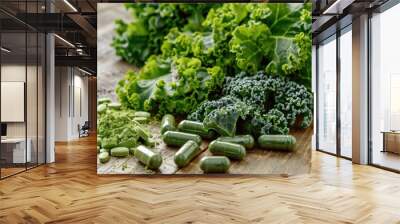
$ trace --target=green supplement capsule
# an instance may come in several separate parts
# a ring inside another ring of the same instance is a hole
[[[117,137],[110,137],[108,138],[103,138],[101,142],[101,147],[103,148],[110,149],[118,146],[118,141]]]
[[[111,151],[111,156],[116,157],[125,157],[129,155],[129,148],[125,147],[115,147],[117,148],[112,148]]]
[[[156,141],[155,140],[151,138],[147,138],[145,141],[145,145],[148,147],[155,147],[156,145]]]
[[[150,118],[151,114],[149,112],[141,111],[136,111],[134,114],[135,117],[139,117]]]
[[[176,129],[176,125],[174,116],[170,114],[165,114],[162,119],[161,124],[160,130],[161,134],[163,134],[167,131],[175,131]]]
[[[111,99],[109,98],[102,98],[98,99],[98,105],[104,104],[108,104],[111,103]]]
[[[246,154],[246,152],[245,147],[239,144],[234,143],[224,142],[216,140],[214,140],[209,144],[208,148],[213,155],[216,155],[225,156],[231,159],[238,160],[242,160]]]
[[[237,135],[233,137],[220,137],[215,140],[226,142],[234,143],[242,145],[247,149],[252,149],[254,146],[254,142],[255,144],[254,138],[250,135]]]
[[[107,152],[101,152],[99,155],[99,159],[100,163],[107,163],[110,159],[109,153]]]
[[[187,120],[184,120],[180,122],[178,126],[178,130],[181,132],[196,134],[202,137],[202,138],[211,139],[215,138],[216,136],[216,132],[212,130],[207,130],[202,122],[199,122]]]
[[[116,110],[120,110],[121,108],[121,104],[119,103],[109,103],[108,106],[110,109]]]
[[[227,157],[223,156],[206,156],[202,158],[200,162],[200,167],[203,171],[205,173],[226,173],[228,170],[230,166],[230,161]]]
[[[161,166],[162,162],[162,158],[160,154],[160,153],[153,152],[153,151],[142,145],[141,145],[134,149],[134,156],[149,169],[156,170]]]
[[[107,149],[101,148],[99,151],[99,153],[105,152],[109,153],[109,150]]]
[[[290,135],[261,135],[258,139],[258,143],[261,148],[266,149],[274,150],[293,151],[295,148],[296,140],[294,136]]]
[[[134,154],[135,148],[129,148],[129,154],[134,156]]]
[[[188,141],[191,140],[195,142],[199,145],[201,145],[202,140],[200,136],[198,135],[188,133],[172,131],[166,131],[162,136],[163,141],[169,146],[179,146],[179,147],[183,145]]]
[[[189,140],[181,147],[175,155],[174,158],[174,160],[177,166],[180,168],[187,166],[201,151],[199,145],[195,142],[191,140]]]
[[[101,138],[99,137],[97,137],[97,146],[101,146]]]
[[[141,124],[145,124],[149,122],[147,121],[149,121],[147,117],[136,117],[134,118],[133,119],[133,120]]]
[[[97,106],[97,110],[98,114],[103,114],[107,109],[107,105],[105,104],[101,104]]]

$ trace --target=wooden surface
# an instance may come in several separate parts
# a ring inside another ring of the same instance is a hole
[[[97,81],[98,79],[97,93],[98,97],[109,97],[116,102],[117,98],[114,90],[117,83],[128,70],[134,70],[135,68],[121,60],[115,53],[115,49],[111,46],[115,25],[114,21],[117,19],[122,19],[128,21],[132,18],[126,9],[124,8],[122,3],[99,3],[97,6],[98,11],[97,22],[97,62],[98,72]]]
[[[400,154],[400,132],[381,132],[383,133],[383,137],[384,145],[383,151],[388,152],[397,153],[395,154]]]
[[[297,140],[296,147],[294,152],[284,152],[265,150],[258,148],[247,150],[245,158],[241,161],[237,161],[231,160],[231,166],[227,174],[279,174],[286,175],[303,174],[309,172],[311,157],[311,147],[312,127],[305,130],[292,131],[291,134],[295,136]],[[156,146],[153,150],[160,152],[163,158],[163,162],[159,170],[155,171],[145,169],[133,155],[125,158],[118,158],[112,157],[110,161],[104,164],[100,163],[98,158],[97,160],[98,174],[204,174],[200,168],[199,163],[200,159],[207,155],[212,155],[207,148],[209,142],[203,141],[201,148],[203,152],[198,156],[185,168],[178,169],[174,161],[174,156],[179,147],[169,147],[164,144],[160,138],[159,123],[154,123],[150,125],[153,136],[156,141]]]
[[[203,176],[167,177],[134,177],[125,175],[111,176],[97,176],[96,171],[96,155],[95,138],[91,137],[67,144],[56,144],[56,163],[40,167],[0,181],[0,223],[8,224],[13,223],[170,223],[178,224],[183,223],[327,223],[362,223],[381,224],[400,223],[400,175],[368,166],[354,165],[349,161],[313,151],[311,174],[286,177],[280,176],[261,176],[207,177]]]

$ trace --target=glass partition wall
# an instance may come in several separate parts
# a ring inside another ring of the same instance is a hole
[[[0,88],[1,92],[0,103],[1,138],[0,151],[0,178],[2,179],[15,174],[45,163],[45,97],[45,61],[46,57],[45,46],[46,42],[45,38],[45,34],[38,31],[19,21],[10,14],[0,11],[0,45],[1,49],[0,64]],[[24,2],[19,2],[18,6],[26,12],[34,12],[40,8],[31,6],[27,7]],[[9,23],[14,23],[11,27]]]
[[[337,58],[336,54],[337,50],[336,39],[336,34],[320,44],[317,51],[318,55],[318,93],[318,111],[317,118],[318,116],[317,143],[317,149],[330,153],[335,154],[337,147],[337,140],[336,133],[337,135],[336,112],[336,91],[337,69],[336,62]]]
[[[317,133],[316,144],[317,150],[349,159],[352,157],[352,149],[351,145],[352,139],[352,68],[352,43],[351,24],[336,34],[319,43],[317,47],[317,106],[317,126],[316,135]]]
[[[374,165],[393,170],[400,171],[400,78],[400,61],[399,59],[400,45],[399,41],[400,37],[400,32],[397,27],[400,20],[400,3],[385,11],[373,15],[371,19],[371,61],[370,94],[370,138],[371,142],[370,149],[370,162]]]
[[[340,99],[340,105],[339,109],[340,113],[339,117],[340,123],[340,153],[342,157],[352,158],[352,38],[351,25],[341,31],[340,42],[339,56],[340,72],[340,85],[339,89]]]

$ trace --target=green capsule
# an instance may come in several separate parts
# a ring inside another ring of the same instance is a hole
[[[203,138],[210,139],[214,139],[216,136],[217,135],[215,131],[211,130],[207,130],[202,122],[199,122],[187,120],[184,120],[179,123],[178,128],[179,131],[182,132],[194,134],[196,134],[202,137]]]
[[[102,98],[98,99],[98,105],[104,104],[108,104],[111,103],[111,99],[109,98]]]
[[[295,137],[291,135],[261,135],[258,139],[258,143],[260,147],[264,149],[275,150],[292,151],[295,149],[296,141]]]
[[[116,148],[112,148],[110,152],[111,152],[111,156],[116,157],[125,157],[129,155],[129,148],[125,147],[114,147]]]
[[[149,169],[156,170],[161,166],[162,162],[162,158],[160,154],[160,153],[153,152],[153,151],[142,145],[141,145],[134,149],[134,156]]]
[[[101,152],[99,155],[99,159],[100,163],[107,163],[110,159],[109,153],[107,152]]]
[[[237,160],[241,160],[245,157],[246,153],[246,151],[245,147],[239,144],[234,143],[224,142],[216,140],[214,140],[209,144],[208,148],[213,155],[218,155],[225,156],[231,159]]]
[[[162,119],[161,124],[160,130],[161,134],[163,134],[168,131],[175,131],[176,129],[176,125],[174,116],[170,114],[165,114]]]
[[[221,137],[217,138],[218,141],[234,143],[242,145],[247,149],[252,149],[254,146],[254,142],[255,144],[254,138],[250,135],[237,135],[233,137]]]
[[[174,158],[174,160],[177,166],[180,168],[187,166],[201,151],[199,145],[195,142],[191,140],[189,140],[181,147],[175,155]]]
[[[183,145],[188,141],[191,140],[195,142],[199,145],[201,145],[202,140],[200,136],[198,135],[188,133],[172,131],[166,131],[162,136],[164,142],[169,146],[179,146],[179,147]]]
[[[200,167],[203,171],[205,173],[226,173],[228,170],[230,166],[230,161],[227,157],[223,156],[206,156],[202,158],[200,162]]]

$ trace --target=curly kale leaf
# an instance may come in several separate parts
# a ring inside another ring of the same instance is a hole
[[[130,10],[133,18],[131,22],[127,22],[117,19],[114,39],[112,45],[115,49],[118,56],[130,63],[137,66],[142,66],[150,55],[159,54],[161,45],[165,36],[172,27],[180,27],[184,31],[201,31],[206,28],[201,25],[210,8],[217,7],[219,4],[171,4],[127,3],[126,8]]]
[[[216,66],[209,68],[203,67],[199,59],[193,58],[180,57],[166,60],[155,58],[147,63],[139,73],[132,72],[128,72],[124,79],[119,82],[116,91],[120,101],[126,107],[137,110],[144,110],[161,116],[167,113],[171,113],[179,115],[184,115],[189,113],[203,101],[207,99],[209,94],[215,90],[222,87],[224,78],[224,74],[220,68]]]
[[[260,72],[253,76],[246,76],[246,73],[242,73],[234,77],[227,77],[223,90],[224,95],[232,96],[241,100],[251,107],[256,107],[255,111],[259,113],[265,113],[274,108],[284,113],[289,126],[294,126],[297,119],[301,118],[300,127],[305,128],[309,126],[312,122],[313,100],[313,95],[305,86],[278,76],[267,76],[264,72]]]
[[[238,68],[244,71],[256,72],[261,69],[261,67],[266,59],[264,54],[269,50],[270,46],[269,45],[271,33],[267,25],[259,22],[251,21],[249,23],[236,27],[232,33],[232,38],[230,42],[230,52],[236,55],[236,60]]]
[[[248,108],[246,104],[239,100],[235,98],[227,96],[229,97],[223,97],[217,100],[207,101],[200,105],[196,111],[188,116],[188,119],[203,122],[206,128],[215,130],[218,133],[223,136],[233,136],[236,132],[236,125],[239,118],[243,118],[247,116],[248,112]]]
[[[269,60],[265,69],[268,75],[274,75],[287,76],[291,79],[310,87],[311,68],[311,13],[310,4],[297,5],[285,4],[267,4],[257,7],[250,5],[252,12],[250,16],[256,21],[262,22],[269,27],[271,34],[270,39],[268,42],[269,46],[266,52],[266,56]]]
[[[244,71],[252,73],[263,69],[270,75],[287,77],[310,88],[310,81],[311,73],[310,69],[311,57],[311,12],[309,4],[234,4],[225,4],[221,7],[211,9],[203,23],[203,28],[208,26],[209,30],[200,32],[184,31],[173,27],[165,38],[161,50],[164,57],[197,57],[206,66],[216,65],[220,67],[228,74],[234,74]]]
[[[312,118],[312,94],[304,86],[280,77],[272,77],[267,75],[263,72],[259,72],[255,75],[249,77],[247,73],[241,73],[234,77],[227,77],[222,91],[223,97],[219,100],[206,101],[193,113],[188,118],[204,122],[206,127],[214,129],[222,135],[232,135],[238,125],[239,132],[248,133],[258,136],[262,134],[287,134],[290,127],[295,127],[296,121],[301,120],[300,127],[305,128],[311,124]],[[230,120],[231,124],[225,124]],[[218,128],[223,127],[223,129]]]
[[[162,55],[164,57],[194,57],[200,59],[204,66],[209,66],[218,65],[216,58],[212,55],[213,53],[214,41],[211,33],[207,32],[180,32],[177,28],[173,28],[165,37],[164,41],[161,47]]]
[[[273,107],[283,112],[285,115],[289,125],[294,126],[297,119],[301,117],[300,128],[306,128],[310,125],[312,121],[313,111],[313,97],[312,93],[307,90],[307,88],[292,81],[289,81],[282,84],[276,93],[275,98],[276,103]]]
[[[240,122],[240,132],[248,134],[252,134],[254,136],[259,136],[265,134],[288,134],[289,132],[288,124],[286,120],[285,115],[280,111],[276,109],[271,109],[268,113],[264,114],[256,114],[252,117],[246,120]]]

